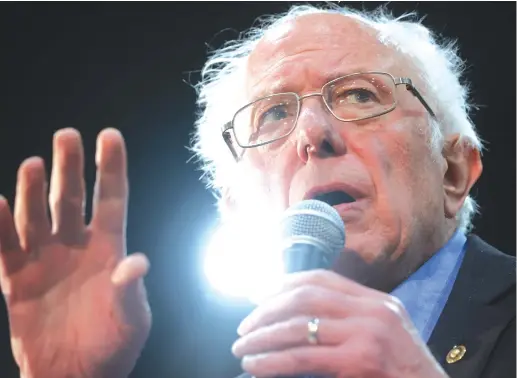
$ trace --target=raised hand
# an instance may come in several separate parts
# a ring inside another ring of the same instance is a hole
[[[0,197],[0,285],[7,304],[13,353],[23,378],[82,378],[127,377],[134,365],[148,336],[151,324],[151,318],[142,278],[148,272],[149,262],[143,254],[126,255],[125,233],[128,192],[126,153],[123,138],[117,130],[107,129],[99,134],[96,153],[97,175],[94,193],[92,219],[88,226],[84,219],[85,187],[83,175],[84,156],[81,138],[78,132],[72,129],[64,129],[55,133],[53,149],[54,153],[49,198],[47,202],[47,181],[43,160],[33,157],[23,162],[19,168],[13,217],[5,198]],[[50,204],[50,219],[47,213]]]

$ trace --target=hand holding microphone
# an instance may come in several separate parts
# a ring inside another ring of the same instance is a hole
[[[436,363],[424,344],[419,338],[401,303],[395,298],[385,293],[371,289],[326,269],[330,267],[344,247],[344,227],[338,213],[331,206],[319,201],[310,200],[302,202],[287,211],[283,222],[286,245],[284,256],[289,274],[279,292],[254,310],[241,324],[238,330],[240,337],[233,346],[233,353],[242,360],[242,368],[254,377],[296,376],[313,375],[318,376],[376,378],[439,378],[447,377],[441,367]]]

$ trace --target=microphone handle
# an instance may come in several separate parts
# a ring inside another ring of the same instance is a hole
[[[291,273],[317,269],[326,269],[330,268],[330,264],[326,255],[320,248],[308,243],[296,243],[287,248],[283,251],[284,271],[287,273]]]

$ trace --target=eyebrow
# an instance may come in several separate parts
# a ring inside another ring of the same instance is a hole
[[[272,84],[266,88],[261,89],[256,92],[252,92],[253,94],[249,100],[254,101],[260,98],[280,93],[293,92],[298,93],[298,91],[294,90],[295,86],[301,86],[299,82],[295,83],[289,82],[279,79]],[[322,83],[318,89],[321,89],[322,86],[329,82],[341,77],[356,73],[369,72],[377,72],[383,70],[376,70],[369,68],[361,67],[357,67],[350,70],[345,71],[341,70],[337,70],[322,77]]]

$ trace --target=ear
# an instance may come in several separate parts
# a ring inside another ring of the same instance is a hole
[[[443,183],[444,195],[444,211],[447,218],[454,218],[460,209],[473,186],[480,176],[483,169],[479,150],[460,138],[457,134],[448,138],[445,143],[442,153],[446,163],[444,171]]]

